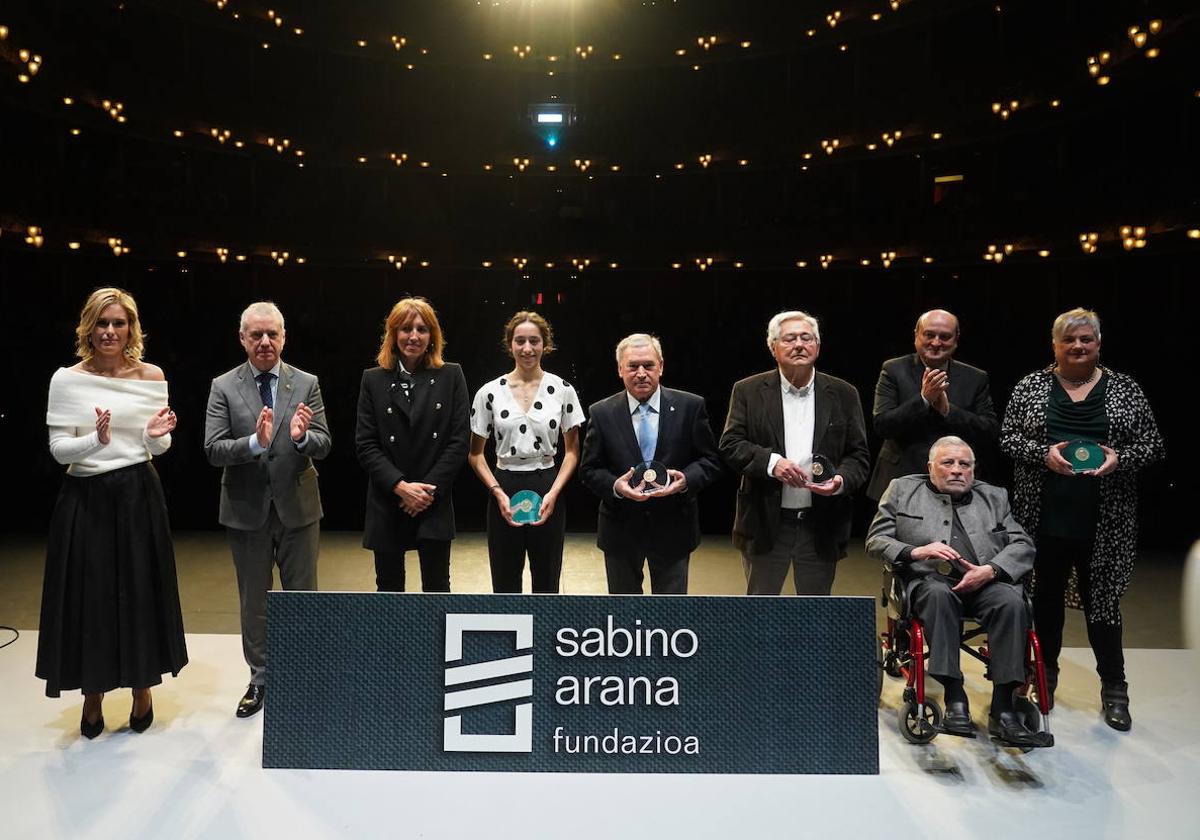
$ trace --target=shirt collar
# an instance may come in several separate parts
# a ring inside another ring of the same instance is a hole
[[[660,413],[661,387],[656,390],[646,402],[652,408],[655,413]],[[637,413],[641,403],[634,397],[626,391],[626,396],[630,414]]]
[[[252,365],[251,365],[253,372],[254,379],[257,381],[258,377],[263,373],[270,373],[277,379],[279,378],[281,366],[281,359],[272,368],[267,371],[261,371]]]
[[[811,396],[816,379],[816,372],[814,367],[812,378],[806,386],[799,388],[792,385],[784,373],[780,368],[781,388],[783,393],[789,395],[794,395],[804,397]]]

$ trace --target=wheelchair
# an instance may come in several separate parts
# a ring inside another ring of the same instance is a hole
[[[940,705],[926,694],[925,661],[928,657],[922,623],[912,614],[903,573],[891,564],[884,562],[881,604],[887,612],[886,628],[881,634],[878,654],[879,690],[882,695],[883,675],[906,680],[898,721],[900,733],[911,744],[928,744],[940,733],[943,712]],[[1026,614],[1030,619],[1025,648],[1025,682],[1015,691],[1014,708],[1026,727],[1033,731],[1050,732],[1046,674],[1040,643],[1032,625],[1032,599],[1025,585],[1024,598]],[[979,639],[987,633],[974,617],[964,615],[960,633],[960,649],[985,665],[984,675],[990,679],[987,641]],[[1035,690],[1036,700],[1030,697],[1030,688]]]

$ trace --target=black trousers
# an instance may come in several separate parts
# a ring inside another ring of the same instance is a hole
[[[529,560],[533,593],[555,593],[559,591],[565,530],[565,509],[560,500],[549,519],[542,525],[511,526],[503,518],[493,495],[488,507],[487,518],[487,541],[493,591],[499,593],[520,593],[526,554]],[[494,474],[503,491],[510,497],[522,490],[530,490],[542,496],[550,490],[558,473],[557,467],[525,472],[496,469]]]
[[[643,565],[649,565],[652,594],[687,594],[689,553],[678,556],[641,551],[627,552],[605,552],[604,554],[609,594],[642,594],[643,575]]]
[[[421,573],[422,592],[450,592],[449,570],[451,541],[422,540],[418,542],[417,549]],[[374,551],[377,583],[377,590],[381,592],[405,592],[405,551],[392,552]]]
[[[1076,540],[1040,535],[1037,539],[1037,553],[1035,561],[1034,624],[1040,640],[1047,667],[1057,674],[1059,656],[1061,652],[1065,617],[1065,595],[1071,569],[1075,569],[1078,587],[1085,611],[1085,619],[1090,609],[1091,588],[1090,565],[1094,544],[1092,540]],[[1096,623],[1088,620],[1086,625],[1089,642],[1095,656],[1097,672],[1103,682],[1120,682],[1125,680],[1121,623],[1113,624]]]

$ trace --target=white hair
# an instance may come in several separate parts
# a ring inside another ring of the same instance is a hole
[[[250,304],[241,314],[239,325],[239,331],[244,333],[248,318],[261,316],[272,317],[278,321],[280,332],[285,332],[283,312],[271,301],[259,301]]]
[[[821,342],[819,324],[815,317],[803,311],[794,310],[781,312],[772,317],[768,324],[767,331],[767,345],[769,349],[773,349],[780,336],[782,323],[791,320],[802,320],[809,324],[817,343]]]
[[[663,354],[659,339],[651,334],[635,333],[624,338],[617,344],[615,354],[618,366],[621,362],[622,354],[629,348],[648,346],[652,348],[659,362],[663,362]]]
[[[1100,320],[1095,311],[1082,308],[1076,308],[1060,314],[1055,320],[1052,329],[1052,337],[1055,342],[1062,339],[1068,331],[1080,326],[1087,326],[1091,328],[1097,340],[1101,339]]]
[[[971,446],[959,436],[949,435],[940,438],[935,441],[929,449],[928,458],[929,463],[935,462],[936,458],[936,454],[939,449],[949,446],[958,446],[965,447],[971,454],[972,464],[975,460],[975,454]]]

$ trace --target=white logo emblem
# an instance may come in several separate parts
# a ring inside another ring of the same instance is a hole
[[[515,731],[511,734],[463,734],[461,714],[445,717],[443,732],[443,750],[459,752],[532,752],[532,668],[533,616],[498,614],[447,614],[445,644],[445,687],[444,711],[450,711],[527,698],[531,701],[515,705]],[[514,634],[514,651],[530,651],[507,658],[464,665],[451,665],[462,660],[463,634],[469,632],[505,632]],[[451,691],[450,687],[485,681],[491,681],[503,677],[514,677],[508,681]]]

